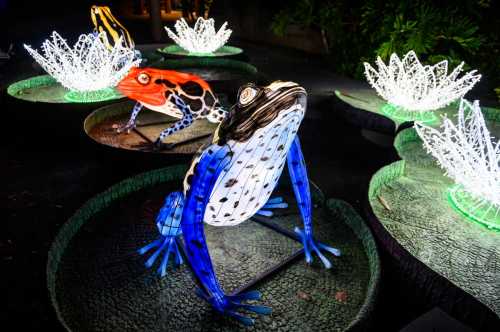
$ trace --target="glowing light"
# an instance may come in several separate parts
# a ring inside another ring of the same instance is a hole
[[[448,190],[448,198],[452,207],[467,218],[496,231],[500,231],[500,214],[498,213],[498,209],[490,208],[491,205],[487,204],[481,204],[481,200],[467,192],[461,185],[456,185]]]
[[[364,63],[367,80],[380,96],[391,104],[401,107],[406,110],[419,112],[436,110],[446,106],[465,95],[480,79],[481,75],[477,74],[475,69],[458,78],[463,69],[463,62],[448,75],[448,62],[445,60],[431,66],[421,64],[414,51],[410,51],[401,60],[395,53],[391,55],[388,66],[378,57],[376,61],[378,72],[370,64]]]
[[[202,17],[199,17],[196,22],[194,28],[189,27],[186,21],[182,18],[176,21],[175,26],[176,34],[168,28],[166,26],[165,28],[169,37],[174,40],[175,43],[187,51],[194,54],[202,54],[213,53],[224,45],[230,37],[232,30],[226,29],[227,23],[226,21],[216,33],[214,23],[214,19],[211,18],[206,20]]]
[[[63,96],[68,101],[75,103],[81,103],[94,102],[110,100],[116,97],[118,93],[112,88],[106,88],[101,90],[81,92],[77,91],[70,91]]]
[[[381,107],[381,112],[391,118],[401,123],[406,122],[412,122],[416,121],[426,123],[426,124],[437,123],[438,119],[436,115],[431,111],[423,111],[421,112],[409,111],[401,107],[388,103]]]
[[[458,186],[450,189],[449,196],[451,204],[470,219],[492,228],[500,230],[500,141],[494,143],[485,123],[478,101],[471,104],[465,100],[462,100],[459,107],[457,124],[453,123],[449,118],[444,118],[440,129],[436,129],[420,123],[415,123],[415,128],[422,139],[425,147],[437,160],[439,165],[445,170],[445,174],[454,180]]]
[[[41,49],[42,54],[27,45],[23,45],[29,53],[41,66],[44,69],[61,84],[72,91],[85,92],[102,90],[116,85],[127,73],[131,67],[138,66],[141,60],[135,58],[135,53],[134,49],[128,48],[121,39],[109,50],[103,42],[106,38],[105,31],[98,34],[82,34],[72,48],[66,42],[55,30],[52,34],[52,40],[47,39],[42,45]]]

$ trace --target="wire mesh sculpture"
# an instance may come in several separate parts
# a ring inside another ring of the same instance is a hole
[[[256,214],[268,215],[272,208],[287,207],[281,198],[270,198],[286,163],[304,227],[294,229],[303,244],[306,261],[311,264],[313,252],[317,254],[327,269],[332,265],[321,251],[327,251],[336,256],[340,256],[340,251],[317,241],[313,238],[312,208],[308,177],[297,133],[306,110],[306,91],[294,82],[275,82],[266,87],[259,87],[252,84],[241,87],[238,96],[238,102],[216,131],[212,144],[202,149],[193,160],[184,182],[184,191],[171,193],[167,198],[156,220],[161,237],[139,250],[140,255],[156,249],[146,262],[146,267],[151,267],[159,256],[164,253],[158,271],[164,277],[170,255],[173,254],[176,265],[182,263],[176,242],[179,236],[183,236],[189,264],[201,286],[198,295],[209,303],[220,313],[234,318],[246,325],[251,325],[254,321],[237,310],[245,310],[260,314],[268,314],[271,310],[267,306],[243,304],[244,300],[258,300],[261,294],[256,291],[235,295],[226,295],[220,286],[211,261],[203,229],[203,223],[218,226],[231,226],[239,224]]]
[[[203,17],[199,17],[192,29],[183,18],[179,19],[174,26],[176,33],[166,27],[165,28],[169,37],[179,46],[189,52],[195,54],[208,54],[213,53],[225,45],[231,34],[232,30],[226,28],[227,26],[227,22],[224,23],[216,33],[214,25],[215,23],[213,18],[205,19]]]
[[[444,170],[446,175],[453,179],[456,185],[451,188],[448,193],[451,204],[469,218],[490,228],[500,230],[500,142],[493,139],[490,134],[477,100],[472,103],[462,99],[458,112],[457,124],[445,117],[439,130],[420,123],[415,124],[416,131],[422,139],[428,152],[433,155]]]
[[[387,100],[388,106],[382,111],[393,114],[400,109],[408,113],[408,117],[416,116],[415,120],[419,120],[418,115],[426,111],[436,110],[444,107],[461,98],[482,78],[475,70],[470,71],[459,77],[463,69],[463,62],[448,74],[448,62],[444,60],[434,65],[422,65],[414,51],[410,51],[401,59],[393,52],[387,66],[379,56],[376,61],[378,71],[368,63],[364,63],[366,77],[369,83],[383,99]]]

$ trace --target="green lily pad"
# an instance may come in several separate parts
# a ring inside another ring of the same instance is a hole
[[[377,95],[373,89],[362,88],[356,89],[353,88],[349,89],[335,90],[334,93],[339,99],[355,108],[383,116],[394,122],[397,128],[403,123],[419,121],[431,126],[436,127],[440,125],[442,117],[446,115],[450,117],[454,116],[457,112],[459,105],[459,101],[456,101],[445,107],[437,110],[418,112],[406,110],[388,103]],[[500,110],[493,108],[488,108],[482,107],[483,111],[492,113],[491,117],[500,118]]]
[[[169,267],[167,276],[161,279],[154,268],[149,270],[143,265],[146,258],[137,254],[137,249],[157,238],[158,233],[154,220],[166,194],[180,188],[187,166],[180,165],[148,172],[123,181],[91,199],[62,227],[49,252],[47,271],[49,293],[59,319],[69,331],[172,331],[218,330],[247,331],[246,327],[215,313],[208,304],[195,295],[196,286],[187,266]],[[302,258],[292,261],[278,272],[254,285],[264,296],[260,302],[273,308],[271,316],[256,316],[254,331],[291,331],[318,330],[341,331],[353,328],[366,329],[374,306],[380,275],[378,252],[371,232],[353,208],[345,202],[325,198],[316,186],[312,185],[314,225],[318,239],[342,250],[342,257],[332,259],[333,267],[329,270],[322,268],[316,256],[311,267]],[[261,273],[271,268],[301,248],[301,243],[250,220],[233,227],[205,226],[205,233],[214,267],[225,291],[231,293]],[[272,218],[271,222],[290,231],[301,222],[300,212],[292,203],[289,208]],[[293,203],[291,189],[280,186],[278,195]]]
[[[223,46],[214,52],[212,53],[192,53],[186,50],[175,44],[172,44],[157,50],[158,52],[169,55],[183,56],[194,57],[217,57],[232,56],[240,54],[244,51],[240,48],[231,46]]]
[[[86,103],[99,102],[124,98],[115,88],[109,88],[102,90],[89,93],[78,93],[65,88],[50,75],[41,75],[16,82],[10,85],[7,90],[8,94],[16,98],[32,102],[59,103]]]
[[[468,209],[462,198],[450,201],[450,190],[456,190],[453,181],[445,176],[433,157],[426,152],[418,135],[413,128],[402,130],[396,137],[394,145],[399,155],[403,159],[382,168],[372,177],[369,188],[369,202],[373,213],[383,229],[403,248],[410,254],[428,267],[480,301],[498,315],[500,314],[500,247],[500,233],[471,218],[461,211],[452,201],[460,203],[462,209]]]

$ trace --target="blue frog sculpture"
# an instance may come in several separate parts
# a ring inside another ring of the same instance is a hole
[[[254,320],[240,312],[244,310],[261,314],[269,314],[272,310],[267,306],[244,304],[244,300],[260,300],[260,292],[253,291],[233,296],[225,294],[219,283],[211,261],[204,233],[204,222],[216,226],[226,226],[237,225],[256,214],[271,215],[271,209],[287,207],[280,197],[269,199],[287,163],[294,193],[304,226],[295,230],[303,243],[306,262],[311,263],[315,252],[328,269],[332,265],[321,251],[326,251],[336,256],[340,256],[340,251],[317,241],[313,238],[312,207],[308,178],[297,132],[306,111],[307,97],[305,89],[295,83],[277,81],[265,87],[248,84],[240,88],[237,101],[229,115],[219,126],[210,145],[203,148],[194,158],[184,181],[184,191],[171,193],[167,198],[157,217],[156,222],[160,235],[158,239],[139,250],[140,255],[155,250],[146,262],[146,267],[151,267],[159,256],[164,254],[158,271],[162,277],[166,274],[169,258],[172,254],[175,264],[183,264],[183,259],[178,246],[178,237],[183,236],[189,265],[202,287],[196,292],[220,313],[234,318],[246,325],[254,324]]]

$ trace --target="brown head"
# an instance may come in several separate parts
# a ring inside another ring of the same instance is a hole
[[[305,110],[306,104],[307,94],[304,88],[293,82],[288,82],[276,81],[265,87],[260,87],[251,83],[243,86],[239,89],[237,103],[233,106],[229,115],[221,124],[218,129],[217,136],[217,140],[218,144],[224,144],[229,140],[234,140],[240,142],[245,142],[259,129],[265,127],[273,121],[278,115],[288,111],[294,104],[301,103]]]

